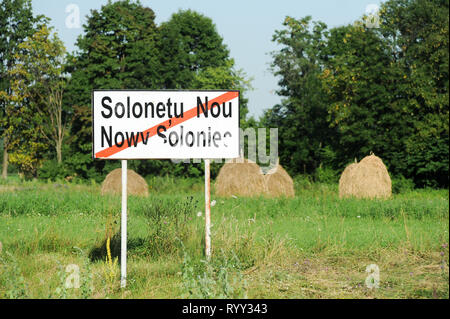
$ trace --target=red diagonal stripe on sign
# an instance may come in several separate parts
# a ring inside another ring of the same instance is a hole
[[[197,114],[197,107],[195,107],[190,109],[183,113],[183,116],[178,118],[174,117],[168,120],[162,122],[144,131],[142,135],[139,135],[137,143],[142,142],[142,136],[149,134],[148,138],[149,138],[157,134],[157,130],[158,126],[162,125],[169,129],[169,121],[171,120],[170,128],[180,124],[196,116]],[[100,151],[95,154],[95,158],[107,158],[119,152],[128,148],[128,146],[125,140],[123,144],[120,148],[117,144]],[[212,100],[208,101],[208,109],[211,109],[211,106],[213,103],[217,103],[221,104],[231,100],[238,97],[239,92],[234,91],[230,92],[227,92],[217,97]],[[203,112],[202,108],[199,108],[199,114],[202,114]]]

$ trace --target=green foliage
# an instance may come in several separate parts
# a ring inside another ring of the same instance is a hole
[[[328,167],[321,167],[320,165],[320,167],[316,169],[314,176],[316,182],[320,183],[331,184],[337,184],[339,180],[340,176],[340,172],[332,169]]]
[[[83,250],[78,247],[72,247],[75,251],[74,253],[79,256],[83,263],[83,264],[80,268],[79,278],[79,282],[80,286],[77,288],[71,287],[67,287],[66,284],[68,278],[67,273],[67,269],[60,261],[56,261],[58,271],[57,272],[58,281],[57,286],[54,291],[50,291],[47,298],[52,299],[69,299],[74,297],[78,292],[80,298],[87,299],[92,297],[93,289],[92,275],[91,270],[91,266],[88,258],[85,254]]]
[[[126,0],[125,1],[109,2],[99,10],[92,10],[84,27],[84,34],[79,37],[76,44],[78,48],[74,55],[70,55],[68,59],[68,68],[72,76],[67,96],[73,106],[90,106],[91,89],[132,89],[157,88],[158,71],[156,59],[157,55],[155,46],[156,26],[154,22],[155,15],[152,10],[132,1]]]
[[[5,0],[0,3],[0,90],[5,95],[0,95],[2,97],[11,93],[9,72],[16,63],[16,55],[19,51],[19,45],[35,32],[36,23],[42,21],[44,17],[34,17],[32,13],[31,0]],[[0,136],[5,136],[5,130],[9,127],[6,125],[8,120],[5,116],[5,109],[8,103],[6,99],[0,98],[0,118],[2,121],[0,127]]]
[[[237,89],[241,90],[240,105],[241,122],[245,122],[248,111],[247,106],[247,100],[244,96],[245,91],[250,89],[250,84],[242,70],[234,70],[234,60],[229,57],[229,51],[218,32],[215,25],[211,19],[201,14],[191,10],[180,11],[172,15],[169,21],[162,23],[159,29],[159,37],[158,46],[160,53],[162,88],[169,89]]]
[[[131,239],[129,245],[129,249],[154,258],[167,255],[176,254],[180,248],[179,241],[188,241],[191,234],[198,229],[192,226],[192,221],[198,206],[198,201],[191,196],[186,198],[179,198],[175,201],[169,198],[147,201],[140,201],[137,211],[141,222],[147,227],[145,236],[138,238]],[[103,261],[107,258],[115,259],[113,258],[120,256],[121,239],[119,231],[105,239],[90,251],[89,256],[92,261],[102,260]],[[108,240],[110,243],[110,256],[108,256]],[[117,218],[114,223],[118,223]]]
[[[3,152],[8,152],[16,143],[11,140],[16,139],[22,129],[31,133],[29,127],[23,125],[21,118],[21,114],[17,112],[17,100],[14,98],[12,85],[13,81],[11,71],[19,62],[20,45],[27,39],[32,36],[35,31],[39,29],[42,23],[46,23],[49,20],[43,16],[33,16],[31,2],[30,0],[5,0],[0,2],[0,137],[3,141]],[[33,160],[27,159],[26,167],[21,167],[27,172],[33,172]],[[15,159],[20,161],[26,156],[27,149],[23,149],[17,153]],[[8,156],[4,157],[2,167],[7,169],[8,165]],[[34,144],[32,149],[36,152],[40,145]],[[3,173],[7,173],[6,169]]]
[[[328,149],[335,142],[336,134],[335,129],[330,128],[326,120],[327,112],[327,106],[324,92],[321,88],[321,83],[319,77],[324,61],[323,51],[326,45],[325,38],[327,34],[326,25],[322,23],[311,23],[311,16],[298,20],[287,16],[283,24],[286,29],[275,31],[273,41],[282,46],[281,50],[272,53],[273,58],[272,69],[275,75],[280,77],[279,84],[281,88],[277,93],[284,98],[281,105],[276,105],[265,113],[261,122],[262,126],[279,128],[279,147],[280,161],[292,174],[305,173],[312,173],[322,164],[329,159],[323,157],[323,149]]]
[[[68,172],[67,168],[63,165],[59,165],[56,160],[44,160],[38,172],[39,179],[55,181],[67,177],[69,172]]]
[[[244,280],[239,268],[239,260],[235,254],[233,260],[228,260],[225,256],[221,256],[213,261],[201,260],[201,264],[195,263],[184,249],[183,257],[182,270],[183,290],[186,298],[201,299],[225,299],[229,298],[240,299],[247,298],[247,282]]]
[[[0,257],[0,281],[3,288],[4,292],[3,298],[14,299],[18,299],[27,298],[27,286],[21,269],[15,257],[11,253],[6,251]]]
[[[400,81],[399,85],[404,101],[402,106],[405,111],[403,122],[410,123],[411,131],[402,137],[405,151],[401,156],[400,161],[407,163],[407,168],[401,170],[400,173],[413,178],[415,183],[420,186],[441,186],[448,187],[449,179],[448,163],[449,153],[449,87],[448,76],[449,54],[448,48],[449,42],[449,1],[428,1],[418,0],[412,1],[394,0],[386,3],[382,10],[381,18],[383,22],[381,31],[384,37],[394,50],[393,55],[397,58],[395,66],[398,70]]]
[[[448,29],[448,0],[388,0],[380,8],[380,28],[369,28],[364,25],[364,19],[353,24],[329,29],[323,22],[312,22],[311,16],[299,19],[285,17],[282,30],[276,30],[272,40],[281,47],[273,53],[272,71],[278,77],[282,102],[266,112],[260,121],[248,117],[246,91],[252,88],[243,70],[238,70],[212,19],[191,10],[180,10],[160,25],[156,26],[154,12],[137,1],[127,0],[106,3],[98,10],[92,10],[84,27],[84,32],[77,40],[77,50],[65,57],[64,47],[55,34],[52,38],[47,17],[32,15],[31,2],[26,0],[4,0],[0,8],[0,55],[0,136],[4,152],[17,169],[28,178],[39,176],[46,179],[89,179],[100,183],[107,172],[119,166],[115,161],[92,161],[90,97],[93,89],[240,89],[240,128],[264,126],[279,128],[279,160],[291,174],[309,174],[313,180],[329,183],[336,181],[345,164],[373,152],[382,158],[392,175],[412,180],[417,187],[448,187],[449,180]],[[203,175],[203,163],[174,163],[168,160],[152,161],[130,161],[130,167],[145,176],[187,176],[199,178]],[[212,176],[216,176],[221,164],[212,164]],[[71,73],[66,87],[65,72]],[[70,135],[64,131],[70,123]]]
[[[209,68],[216,68],[225,67],[229,61],[229,51],[224,44],[211,19],[191,10],[181,11],[172,15],[168,22],[162,23],[159,32],[160,34],[158,47],[161,53],[161,59],[163,88],[172,89],[191,89],[195,77],[197,72],[206,70]]]
[[[195,210],[198,206],[198,202],[191,196],[180,202],[166,201],[158,201],[152,203],[142,211],[142,215],[147,219],[147,223],[152,225],[152,233],[146,238],[147,246],[147,251],[153,256],[162,256],[166,254],[177,252],[179,248],[178,241],[187,241],[191,230],[189,223],[195,215]]]
[[[392,105],[390,101],[391,91],[396,89],[396,84],[392,82],[398,74],[393,74],[392,68],[388,68],[391,62],[387,45],[378,36],[375,31],[358,25],[337,28],[330,31],[328,53],[330,57],[322,76],[324,85],[330,100],[328,117],[330,124],[338,129],[340,138],[337,154],[337,160],[345,163],[355,157],[361,158],[373,152],[387,162],[389,169],[395,171],[396,164],[403,165],[395,156],[402,151],[402,136],[409,129],[408,122],[402,121],[403,112],[397,108],[398,104]]]
[[[243,93],[251,86],[241,70],[235,70],[233,60],[229,56],[229,52],[211,19],[193,11],[180,11],[158,27],[154,22],[155,15],[152,10],[135,1],[126,1],[109,2],[98,10],[93,10],[85,26],[84,33],[77,41],[78,51],[68,57],[68,71],[72,74],[64,99],[73,109],[73,120],[70,136],[71,149],[64,164],[73,175],[87,179],[92,178],[98,181],[117,164],[106,161],[92,161],[91,148],[91,116],[90,101],[92,89],[225,89],[241,89],[241,123],[245,122],[247,111],[247,101]],[[142,175],[166,175],[199,177],[203,174],[202,164],[175,164],[167,160],[158,161],[137,161],[132,163],[132,168]]]
[[[415,186],[414,182],[410,179],[408,179],[400,175],[400,176],[392,178],[392,190],[393,194],[398,194],[408,192],[413,190]]]
[[[11,94],[7,96],[10,103],[5,112],[10,119],[10,128],[15,133],[9,135],[10,160],[19,167],[26,176],[36,176],[39,167],[45,152],[50,145],[55,147],[58,161],[61,162],[61,150],[66,128],[63,111],[62,96],[65,85],[64,70],[64,61],[65,49],[63,43],[55,33],[51,38],[51,30],[44,24],[30,37],[18,46],[20,51],[15,55],[17,62],[9,72],[11,87]]]
[[[190,192],[188,181],[182,181],[182,190],[169,179],[163,188],[145,198],[131,196],[129,201],[128,240],[128,269],[126,290],[118,289],[119,277],[114,282],[114,287],[109,287],[104,275],[105,245],[105,223],[114,222],[113,232],[118,230],[120,223],[120,196],[100,196],[100,187],[96,185],[75,185],[67,183],[20,182],[9,179],[0,192],[0,237],[3,247],[0,257],[0,295],[4,297],[49,298],[177,298],[185,297],[228,298],[368,297],[369,291],[355,287],[359,282],[363,285],[367,274],[364,267],[375,262],[385,271],[378,294],[369,296],[406,298],[418,296],[448,298],[448,239],[449,203],[448,190],[421,189],[403,192],[388,200],[339,199],[337,188],[303,179],[303,184],[296,178],[297,197],[288,199],[246,198],[217,199],[212,211],[212,257],[208,263],[204,262],[204,218],[196,214],[203,208],[202,181],[190,181],[199,184]],[[64,284],[69,273],[65,271],[68,264],[80,265],[80,289],[65,288]],[[120,251],[120,232],[111,239],[112,261]],[[99,248],[98,259],[88,258],[76,246],[86,252]],[[336,287],[336,281],[352,287]],[[179,235],[183,237],[183,246],[178,239]],[[157,226],[162,228],[156,238]],[[193,202],[185,196],[193,195]],[[190,205],[198,201],[198,206]],[[433,267],[423,267],[424,263]]]
[[[292,173],[313,173],[320,164],[342,170],[344,163],[366,156],[371,152],[381,157],[392,174],[411,178],[417,186],[448,187],[449,179],[448,169],[449,165],[448,44],[449,8],[448,1],[402,0],[390,0],[383,4],[380,11],[381,28],[367,28],[362,21],[357,21],[352,25],[338,27],[327,30],[323,23],[310,24],[310,17],[298,20],[287,17],[283,24],[286,29],[275,32],[274,39],[283,47],[273,57],[274,74],[280,76],[280,95],[286,97],[281,104],[275,106],[264,115],[263,122],[280,127],[280,159]]]
[[[92,161],[91,130],[92,125],[90,103],[92,89],[159,89],[159,75],[158,52],[156,46],[157,28],[154,22],[155,14],[150,8],[144,7],[138,2],[126,0],[114,2],[109,1],[98,10],[92,10],[84,27],[84,34],[79,37],[76,44],[78,49],[75,53],[69,56],[67,70],[72,74],[63,100],[73,109],[74,116],[70,134],[72,138],[72,148],[66,165],[80,177],[99,180],[103,169],[110,169],[104,161]]]

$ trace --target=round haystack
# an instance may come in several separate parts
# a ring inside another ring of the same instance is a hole
[[[347,166],[340,177],[339,184],[339,196],[341,197],[371,198],[389,198],[392,194],[392,186],[389,174],[385,166],[380,158],[372,154],[363,159],[358,163],[353,163]]]
[[[283,196],[288,197],[295,197],[294,184],[292,179],[286,171],[281,165],[277,164],[275,167],[268,171],[266,175],[264,176],[266,189],[266,195],[273,197],[279,197]]]
[[[339,182],[339,195],[341,198],[344,197],[348,196],[348,197],[355,193],[356,191],[355,187],[356,183],[352,182],[356,179],[355,174],[356,169],[357,171],[358,164],[356,163],[352,163],[346,167],[341,175]]]
[[[227,197],[230,196],[242,196],[247,197],[264,195],[265,191],[265,184],[264,177],[259,166],[253,161],[246,159],[239,159],[235,160],[227,161],[220,170],[215,183],[215,195]]]
[[[143,196],[147,197],[149,194],[148,189],[148,185],[144,178],[129,168],[127,171],[127,193],[130,195],[134,195]],[[122,190],[122,168],[117,168],[109,173],[106,177],[102,184],[101,191],[101,195],[110,194],[121,194]]]

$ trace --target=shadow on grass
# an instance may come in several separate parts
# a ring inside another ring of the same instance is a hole
[[[107,257],[106,238],[101,244],[97,246],[92,248],[89,253],[89,258],[91,262],[102,261],[106,261]],[[117,256],[120,264],[121,242],[121,236],[119,231],[118,233],[114,234],[110,241],[111,258],[114,260]],[[146,247],[146,239],[142,238],[127,238],[127,251],[131,251],[138,250],[142,249]]]

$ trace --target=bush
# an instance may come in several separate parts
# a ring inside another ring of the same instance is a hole
[[[333,184],[338,183],[339,179],[339,172],[327,167],[327,168],[326,168],[321,167],[317,168],[314,175],[314,179],[316,182],[328,184]]]
[[[402,193],[410,191],[414,189],[415,185],[412,179],[405,178],[404,176],[400,175],[401,176],[393,177],[392,180],[392,191],[395,195],[396,194]]]
[[[42,165],[42,166],[38,171],[38,175],[39,179],[49,180],[54,181],[62,179],[63,179],[70,174],[69,173],[65,165],[63,164],[58,164],[56,160],[45,160]]]
[[[313,182],[310,176],[308,175],[298,174],[300,175],[297,175],[293,178],[294,182],[294,187],[296,190],[299,189],[309,189],[312,187],[313,183]]]

